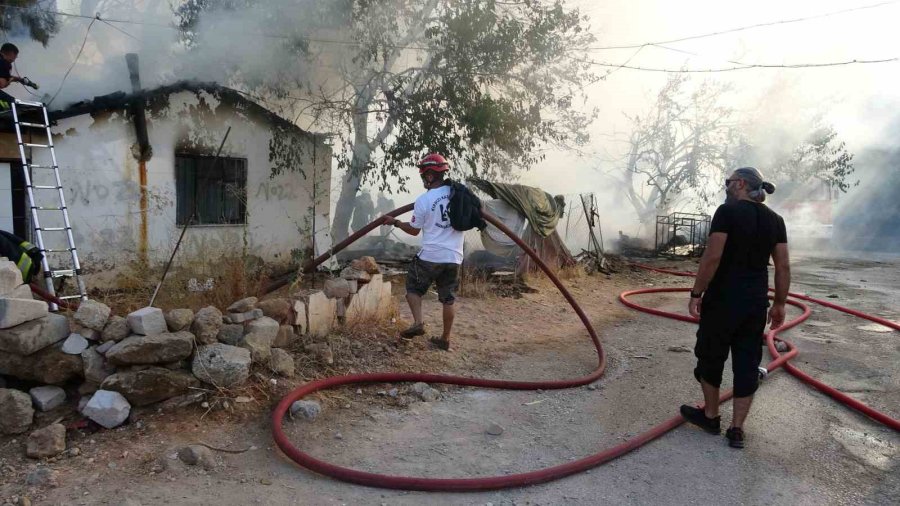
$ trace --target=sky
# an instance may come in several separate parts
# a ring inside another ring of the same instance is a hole
[[[123,56],[128,51],[140,51],[145,87],[187,77],[222,80],[223,62],[240,61],[248,75],[265,75],[271,68],[284,66],[284,56],[266,47],[273,42],[253,35],[251,26],[274,22],[262,14],[250,13],[251,18],[215,20],[216,54],[179,58],[178,65],[172,65],[171,45],[178,32],[151,23],[171,19],[169,2],[146,0],[58,0],[58,10],[88,14],[98,11],[104,16],[150,23],[142,25],[95,22],[88,32],[89,19],[65,18],[62,32],[46,47],[24,40],[17,70],[42,84],[41,93],[57,94],[60,103],[130,88]],[[900,62],[822,68],[756,69],[710,74],[692,74],[694,84],[708,78],[733,84],[732,104],[740,111],[761,118],[756,128],[787,124],[801,116],[819,115],[835,128],[852,153],[894,142],[900,108]],[[593,60],[649,68],[680,69],[709,69],[735,66],[729,60],[750,64],[796,64],[900,57],[900,32],[895,25],[900,16],[900,1],[893,0],[874,7],[793,23],[785,23],[638,49],[592,50]],[[752,2],[637,0],[568,0],[567,5],[586,14],[597,46],[629,45],[663,41],[879,4],[877,0],[859,1],[759,0]],[[541,187],[551,193],[597,192],[609,226],[637,226],[627,220],[630,210],[618,199],[611,179],[603,174],[620,169],[623,146],[619,139],[631,128],[627,116],[646,112],[666,79],[665,73],[621,68],[585,90],[589,106],[599,109],[598,120],[590,127],[591,143],[579,154],[549,149],[545,160],[523,175],[521,182]],[[292,7],[307,1],[271,0],[285,13],[280,22],[285,30],[302,21],[302,8]],[[394,196],[398,205],[411,201],[419,190],[413,186],[411,192]],[[73,67],[62,87],[64,70]],[[83,41],[84,50],[72,66]],[[601,75],[610,69],[597,67]]]

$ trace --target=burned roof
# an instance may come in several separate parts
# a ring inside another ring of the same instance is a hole
[[[148,105],[166,99],[172,94],[185,91],[197,93],[204,92],[210,93],[219,99],[247,112],[259,115],[280,128],[297,130],[309,136],[322,138],[326,135],[310,133],[255,102],[239,91],[211,82],[182,81],[135,93],[128,94],[121,91],[99,96],[69,105],[64,109],[49,111],[51,122],[86,114],[93,114],[130,108],[141,103]]]

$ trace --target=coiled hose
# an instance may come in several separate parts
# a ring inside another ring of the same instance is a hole
[[[501,389],[526,390],[571,388],[593,382],[602,376],[606,366],[606,357],[595,331],[586,315],[559,279],[531,248],[492,214],[483,211],[484,219],[501,230],[529,255],[554,284],[576,313],[586,328],[595,346],[598,359],[597,368],[587,375],[574,379],[536,382],[485,379],[426,373],[402,373],[392,372],[342,375],[307,383],[288,393],[278,404],[272,413],[273,435],[276,444],[291,460],[312,471],[345,481],[368,486],[393,489],[429,491],[478,491],[525,486],[551,481],[592,468],[629,452],[681,425],[685,421],[680,415],[669,418],[647,431],[620,444],[583,458],[552,467],[511,475],[475,478],[434,478],[395,476],[361,471],[332,464],[316,458],[294,447],[283,430],[283,419],[293,402],[317,391],[344,385],[379,383],[422,382]],[[779,353],[774,346],[776,335],[797,325],[809,317],[810,311],[804,304],[790,299],[788,303],[803,310],[803,314],[777,330],[768,332],[766,338],[770,352],[774,358],[766,367],[771,371],[785,364],[799,353],[794,345],[785,341],[789,348],[786,353]],[[691,317],[643,307],[628,300],[628,296],[649,293],[689,291],[681,288],[656,288],[624,292],[619,299],[627,306],[653,314],[690,322],[697,322]],[[336,253],[383,223],[380,217],[308,264],[304,270],[310,271]],[[831,395],[896,430],[900,430],[899,422],[868,407],[866,412],[854,404],[862,404],[837,392],[847,400]],[[413,209],[410,203],[387,214],[396,217]],[[733,393],[729,390],[722,393],[721,401],[729,400]],[[671,270],[670,274],[690,276],[690,274]],[[880,319],[866,315],[862,317],[881,323]],[[883,324],[898,329],[897,325],[885,320]],[[839,309],[846,312],[853,310]]]

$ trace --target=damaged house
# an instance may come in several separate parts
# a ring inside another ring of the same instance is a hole
[[[331,151],[324,136],[308,133],[236,91],[216,85],[184,82],[142,91],[136,75],[132,73],[133,93],[112,93],[50,112],[57,162],[78,252],[89,285],[104,282],[117,270],[136,260],[153,264],[167,261],[184,225],[192,224],[177,255],[179,263],[199,261],[214,265],[217,258],[228,255],[252,256],[268,264],[288,264],[315,250],[324,251],[330,246],[328,227]],[[27,239],[33,236],[18,147],[11,119],[5,119],[0,127],[0,227]],[[25,150],[31,164],[51,165],[49,149]],[[45,142],[44,132],[23,130],[24,142]],[[212,162],[230,126],[218,163]],[[42,184],[41,175],[32,169],[33,185]],[[42,222],[43,227],[62,225]]]

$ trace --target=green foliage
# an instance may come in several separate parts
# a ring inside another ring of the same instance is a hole
[[[786,157],[779,161],[775,169],[778,181],[805,182],[816,179],[826,182],[832,187],[846,193],[849,188],[859,184],[858,180],[851,183],[848,179],[856,170],[852,163],[853,155],[847,151],[845,143],[837,138],[837,132],[830,126],[817,128],[798,146]]]
[[[55,7],[40,0],[6,0],[0,7],[0,30],[7,38],[22,31],[26,31],[31,39],[41,42],[45,47],[49,40],[59,29],[59,24],[55,15],[47,9]]]

